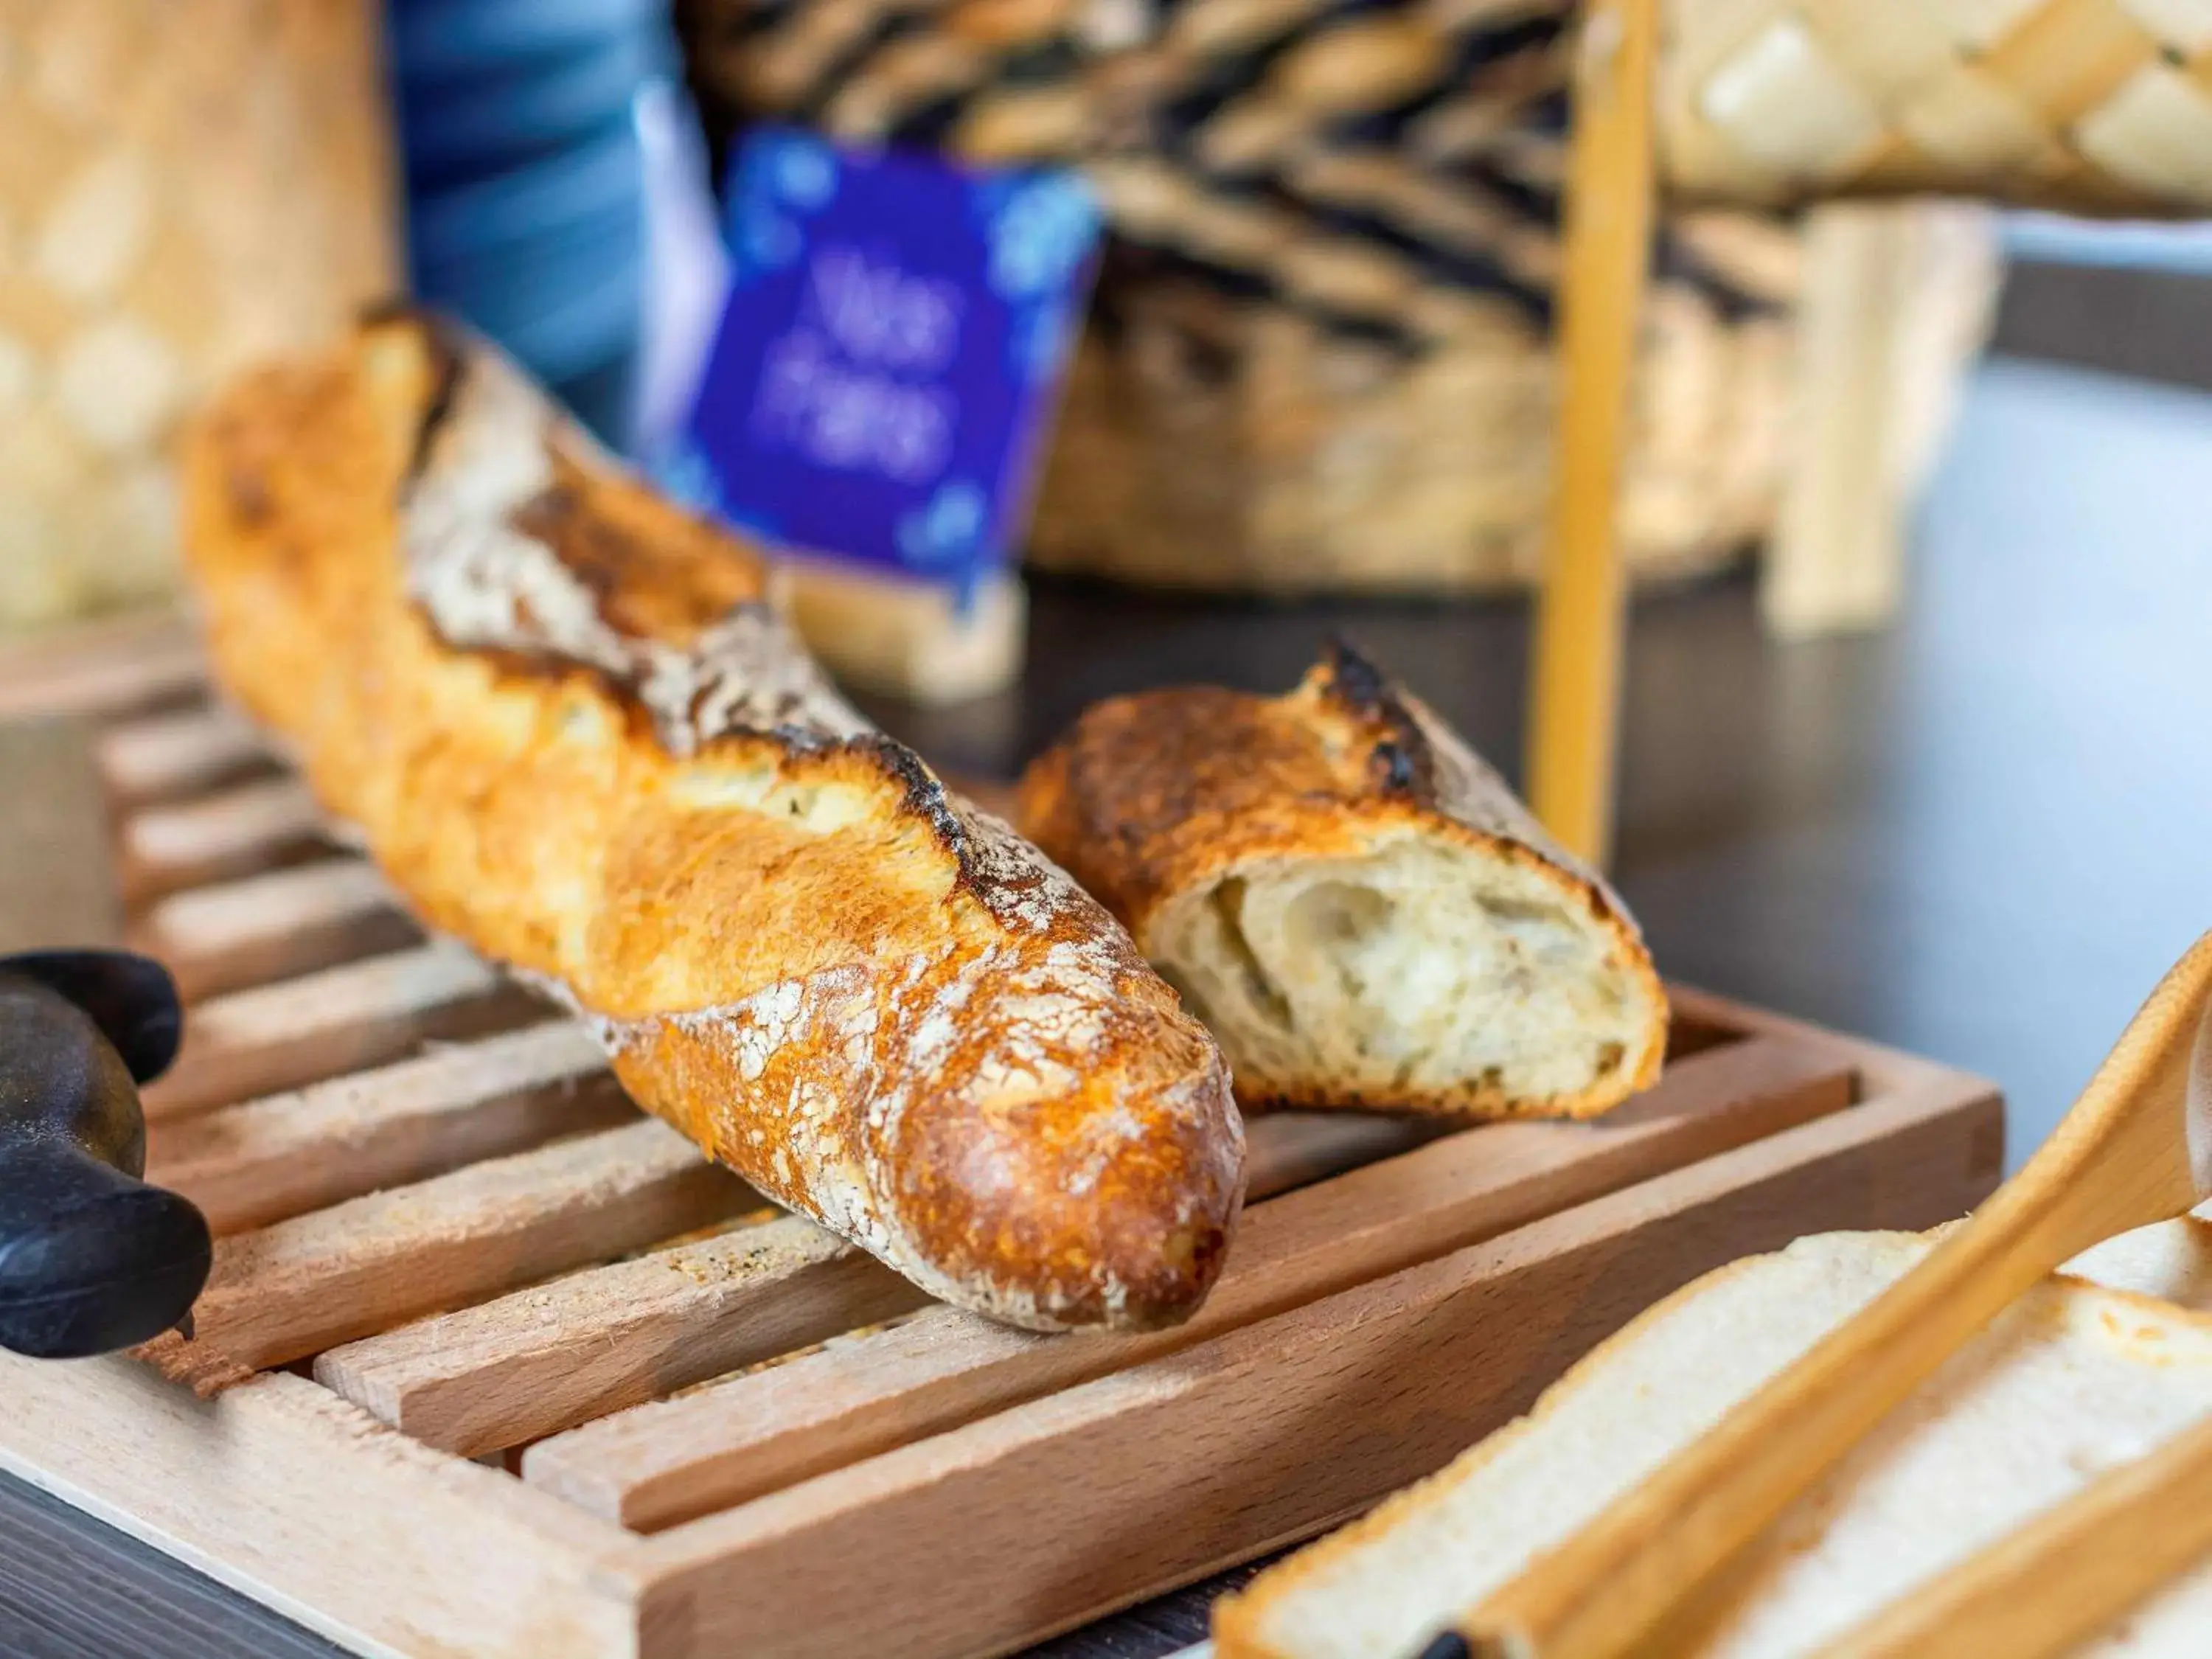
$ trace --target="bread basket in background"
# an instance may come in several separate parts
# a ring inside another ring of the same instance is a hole
[[[1234,590],[1468,592],[1525,584],[1535,575],[1550,466],[1555,374],[1550,334],[1572,15],[1565,0],[1389,0],[1358,6],[1284,0],[678,0],[691,82],[717,149],[754,118],[798,120],[840,137],[933,145],[981,159],[1079,163],[1098,187],[1115,231],[1048,459],[1029,550],[1031,563],[1158,585]],[[1622,530],[1638,574],[1689,574],[1729,560],[1772,526],[1788,474],[1802,239],[1794,226],[1741,212],[1706,210],[1663,221],[1638,372]],[[1990,259],[1924,260],[1915,292],[1948,321],[1912,356],[1898,403],[1940,410],[1978,343],[1993,282]],[[1933,438],[1941,421],[1903,420]]]
[[[173,582],[173,502],[167,452],[176,422],[205,392],[251,361],[332,333],[362,302],[391,293],[395,278],[394,220],[379,47],[381,7],[363,0],[12,0],[0,9],[0,627],[48,621],[166,592]]]

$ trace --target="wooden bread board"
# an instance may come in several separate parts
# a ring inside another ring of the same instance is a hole
[[[619,1097],[581,1033],[448,943],[422,939],[365,864],[326,840],[301,787],[208,696],[178,626],[156,618],[0,660],[0,712],[93,718],[133,942],[169,961],[193,1000],[184,1057],[149,1094],[151,1176],[192,1194],[222,1235],[194,1343],[166,1336],[140,1356],[49,1364],[0,1355],[0,1465],[362,1653],[565,1658],[1003,1653],[1325,1528],[1441,1463],[1530,1402],[1571,1361],[1653,1301],[1723,1261],[1828,1228],[1922,1227],[1960,1214],[1994,1187],[2002,1164],[2002,1103],[1983,1080],[1680,988],[1668,1073],[1657,1088],[1601,1122],[1436,1129],[1373,1117],[1282,1115],[1251,1123],[1253,1200],[1220,1288],[1182,1330],[1136,1338],[1032,1336],[935,1305],[872,1261],[763,1202]]]

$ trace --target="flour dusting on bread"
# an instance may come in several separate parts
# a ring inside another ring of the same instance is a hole
[[[1221,1054],[1103,909],[1041,854],[959,797],[836,695],[772,607],[768,568],[751,547],[643,489],[491,350],[406,319],[373,325],[332,357],[254,376],[196,428],[186,465],[188,547],[219,675],[244,706],[293,744],[325,810],[349,822],[420,916],[550,991],[590,1024],[629,1091],[772,1197],[839,1231],[949,1301],[1024,1325],[1153,1327],[1188,1317],[1218,1275],[1243,1192],[1243,1140]]]
[[[821,743],[854,737],[873,729],[834,691],[781,616],[762,599],[742,603],[681,643],[621,632],[603,617],[599,598],[530,523],[532,507],[559,499],[558,449],[591,453],[580,430],[556,413],[513,366],[491,351],[471,351],[455,362],[444,409],[428,431],[421,465],[407,490],[401,520],[410,590],[449,643],[591,665],[621,684],[650,713],[660,741],[678,757],[690,757],[714,738],[742,732],[781,732]]]

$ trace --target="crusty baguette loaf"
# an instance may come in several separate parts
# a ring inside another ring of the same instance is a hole
[[[1022,829],[1112,909],[1221,1042],[1246,1103],[1358,1107],[1474,1115],[1593,1115],[1656,1078],[1668,1030],[1665,997],[1633,922],[1611,889],[1552,843],[1506,787],[1439,719],[1340,644],[1288,696],[1272,700],[1209,687],[1170,689],[1096,705],[1024,777],[1017,814]]]
[[[1701,1626],[1667,1648],[1705,1659],[1761,1659],[1814,1652],[1914,1586],[2012,1531],[2111,1467],[2144,1454],[2212,1407],[2212,1287],[2211,1228],[2186,1218],[2099,1247],[2029,1294],[1913,1396],[1779,1521]],[[1264,1574],[1215,1613],[1218,1659],[1407,1659],[1449,1620],[1567,1534],[1918,1261],[1936,1235],[1823,1235],[1718,1270],[1648,1311],[1573,1367],[1525,1416],[1355,1524]],[[2212,1562],[2174,1583],[2083,1651],[2100,1656],[2197,1659],[2212,1629]]]
[[[554,991],[593,1025],[629,1092],[778,1200],[855,1242],[945,1300],[1028,1327],[1154,1327],[1190,1314],[1215,1278],[1242,1194],[1243,1137],[1220,1054],[1104,911],[1004,825],[963,800],[836,697],[764,599],[763,563],[737,539],[682,514],[618,471],[495,352],[417,319],[375,322],[327,360],[264,373],[238,387],[198,425],[186,466],[187,550],[220,682],[293,746],[320,802],[352,827],[422,918]]]

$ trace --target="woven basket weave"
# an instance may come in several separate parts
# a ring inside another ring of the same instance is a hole
[[[1031,563],[1163,586],[1280,591],[1474,591],[1528,585],[1538,573],[1553,436],[1553,362],[1542,334],[1504,317],[1491,330],[1469,329],[1411,356],[1389,343],[1350,336],[1289,307],[1224,301],[1206,282],[1166,274],[1127,276],[1109,266],[1092,323],[1077,352],[1030,539]],[[1635,389],[1634,447],[1620,512],[1627,556],[1640,576],[1686,574],[1712,567],[1764,533],[1775,509],[1787,388],[1788,327],[1771,313],[1726,313],[1695,286],[1674,283],[1653,296]]]
[[[0,5],[0,626],[44,622],[165,592],[174,583],[174,508],[167,449],[178,420],[199,398],[255,359],[325,338],[362,301],[388,295],[398,282],[376,7],[347,0],[7,0]]]
[[[2091,213],[2163,216],[2212,214],[2212,0],[1673,0],[1660,88],[1663,163],[1670,185],[1716,200],[1778,203],[1850,191],[1930,191]]]
[[[1098,188],[1115,234],[1048,459],[1029,550],[1032,563],[1164,585],[1270,590],[1466,591],[1523,584],[1534,574],[1548,480],[1554,384],[1549,328],[1571,9],[1564,0],[1178,0],[1160,13],[1126,0],[678,0],[693,87],[718,144],[752,118],[798,119],[842,137],[935,145],[975,158],[1079,163]],[[1773,222],[1713,211],[1663,223],[1644,335],[1621,529],[1637,573],[1687,573],[1728,559],[1768,527],[1780,487],[1797,236]],[[1948,380],[1957,353],[1928,368]]]

